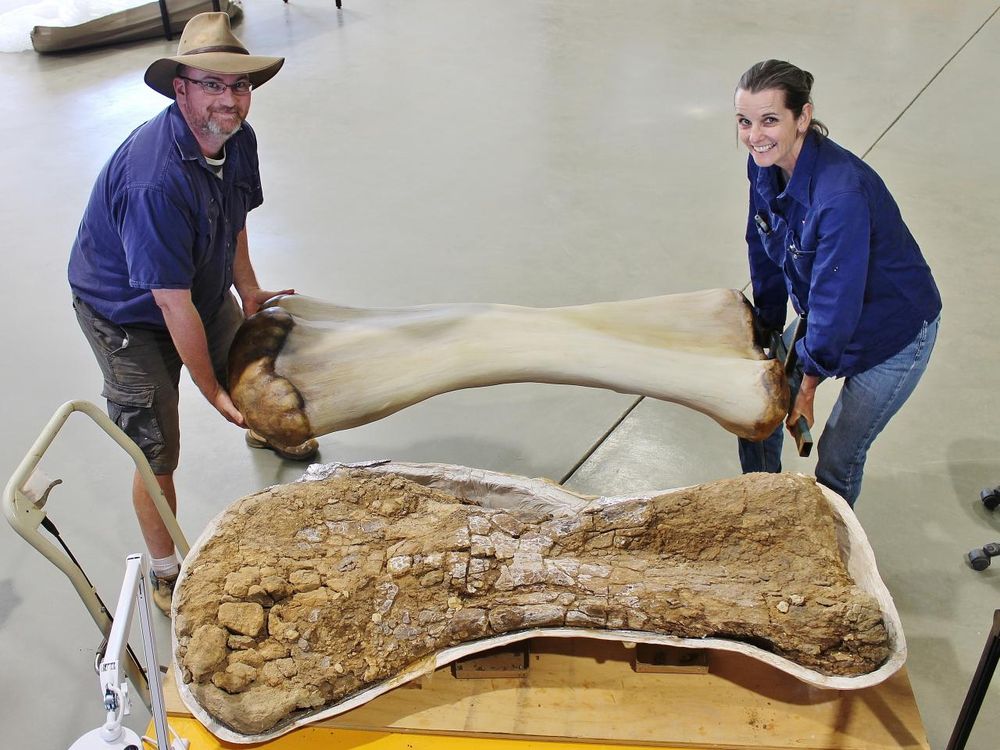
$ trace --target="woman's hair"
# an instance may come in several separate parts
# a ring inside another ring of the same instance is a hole
[[[814,79],[812,74],[784,61],[769,59],[755,64],[741,76],[737,89],[753,93],[773,89],[784,91],[785,105],[797,119],[801,114],[805,103],[812,103],[811,90]],[[828,127],[814,118],[809,126],[823,137],[828,135]]]

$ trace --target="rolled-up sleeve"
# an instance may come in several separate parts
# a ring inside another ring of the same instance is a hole
[[[126,190],[118,224],[128,269],[130,286],[142,289],[190,289],[196,272],[192,250],[196,231],[189,211],[178,205],[162,189],[142,186]]]

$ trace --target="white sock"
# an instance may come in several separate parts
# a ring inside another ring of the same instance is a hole
[[[151,558],[151,569],[158,578],[169,579],[176,577],[179,573],[179,564],[175,553],[163,558]]]

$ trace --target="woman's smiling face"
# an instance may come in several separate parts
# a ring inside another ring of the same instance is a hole
[[[812,105],[806,104],[798,118],[786,107],[784,90],[770,89],[754,92],[738,89],[735,96],[735,107],[739,138],[752,155],[755,163],[760,167],[779,166],[783,171],[786,178],[790,177],[811,121]]]

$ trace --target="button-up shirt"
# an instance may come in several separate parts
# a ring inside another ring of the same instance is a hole
[[[218,311],[232,283],[237,236],[245,225],[247,213],[262,203],[256,137],[247,123],[225,143],[225,162],[221,180],[207,163],[176,102],[134,131],[118,148],[98,176],[71,252],[68,273],[73,292],[102,316],[118,324],[162,328],[166,325],[150,289],[190,289],[193,303],[204,320]]]
[[[917,335],[924,321],[933,321],[941,311],[941,299],[930,270],[883,181],[870,166],[829,139],[811,131],[806,136],[788,184],[784,186],[779,166],[760,168],[748,157],[750,195],[747,239],[755,306],[765,326],[783,326],[789,297],[796,312],[807,315],[807,334],[797,345],[804,373],[831,377],[848,376],[865,371],[896,354]]]

